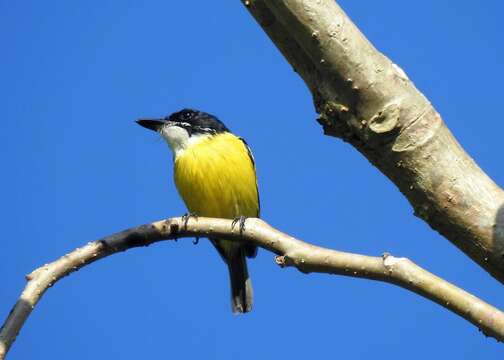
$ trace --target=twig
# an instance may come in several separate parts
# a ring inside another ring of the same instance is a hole
[[[430,299],[471,322],[486,334],[500,341],[504,341],[504,313],[474,296],[421,268],[406,258],[398,258],[385,253],[382,257],[373,257],[336,251],[312,245],[290,236],[275,229],[260,219],[247,219],[246,226],[242,233],[236,227],[232,227],[232,220],[207,218],[201,217],[188,219],[186,227],[183,218],[177,217],[129,229],[90,243],[67,254],[52,263],[46,264],[26,276],[28,283],[10,313],[0,331],[0,360],[4,359],[9,349],[26,320],[46,290],[67,275],[104,257],[136,247],[147,246],[157,241],[199,236],[204,237],[209,236],[251,242],[278,255],[275,260],[281,267],[292,266],[304,273],[316,272],[334,274],[371,279],[391,283],[407,289]]]

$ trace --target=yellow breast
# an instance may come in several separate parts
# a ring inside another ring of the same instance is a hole
[[[223,133],[207,137],[189,146],[175,157],[174,166],[174,177],[177,188],[187,207],[190,212],[200,216],[227,218],[235,218],[240,216],[251,217],[259,217],[259,202],[255,168],[246,146],[242,140],[230,133]]]

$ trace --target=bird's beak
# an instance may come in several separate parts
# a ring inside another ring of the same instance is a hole
[[[136,121],[140,126],[141,126],[154,131],[159,131],[163,125],[167,122],[166,120],[156,119],[140,119]]]

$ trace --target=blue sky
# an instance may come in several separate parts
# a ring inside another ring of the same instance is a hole
[[[186,212],[172,182],[171,154],[165,144],[133,122],[139,117],[166,115],[185,106],[195,107],[218,115],[233,131],[247,139],[257,160],[263,218],[278,228],[304,240],[340,250],[376,255],[386,252],[408,257],[427,269],[504,309],[503,287],[412,214],[411,207],[391,183],[354,149],[337,139],[322,136],[307,88],[239,2],[110,1],[0,1],[0,42],[2,49],[0,73],[0,160],[4,168],[0,181],[2,236],[0,243],[0,273],[3,279],[0,301],[0,317],[4,318],[25,284],[23,275],[89,241],[132,226]],[[387,284],[318,274],[304,275],[290,269],[278,269],[271,254],[263,250],[249,265],[255,291],[255,310],[240,317],[231,315],[227,273],[218,255],[205,240],[195,247],[190,240],[164,243],[116,255],[85,268],[50,289],[31,316],[11,350],[10,359],[106,359],[171,358],[250,359],[334,357],[364,359],[377,356],[395,359],[456,358],[502,358],[502,346],[480,334],[472,325],[423,298]],[[471,2],[397,1],[368,2],[344,0],[339,2],[375,46],[401,66],[435,106],[464,147],[496,182],[503,185],[502,144],[504,124],[496,106],[502,103],[504,48],[500,18],[504,8],[500,1]]]

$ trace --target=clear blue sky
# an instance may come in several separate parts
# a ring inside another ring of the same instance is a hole
[[[2,237],[0,244],[0,272],[2,279],[0,318],[4,318],[25,284],[23,275],[87,242],[131,226],[185,213],[172,181],[171,155],[166,145],[133,122],[140,116],[162,116],[189,105],[218,115],[235,133],[245,137],[254,151],[258,168],[263,218],[274,226],[307,241],[341,250],[376,255],[386,252],[408,257],[433,272],[504,309],[504,288],[411,213],[412,209],[393,185],[348,144],[322,135],[307,89],[239,1],[5,1],[0,1],[0,159],[3,170],[0,182]],[[503,347],[483,336],[475,327],[437,305],[404,290],[382,283],[323,275],[305,275],[275,266],[272,254],[263,251],[249,264],[256,295],[254,312],[241,317],[231,315],[227,273],[221,259],[205,240],[195,247],[190,240],[164,243],[116,255],[79,271],[50,289],[30,318],[13,347],[10,359],[191,359],[354,358],[431,359],[442,358],[502,358]],[[401,66],[436,107],[464,147],[498,184],[504,184],[502,153],[503,122],[501,113],[504,53],[501,21],[504,5],[500,2],[381,1],[377,2],[341,0],[340,4],[379,49]]]

